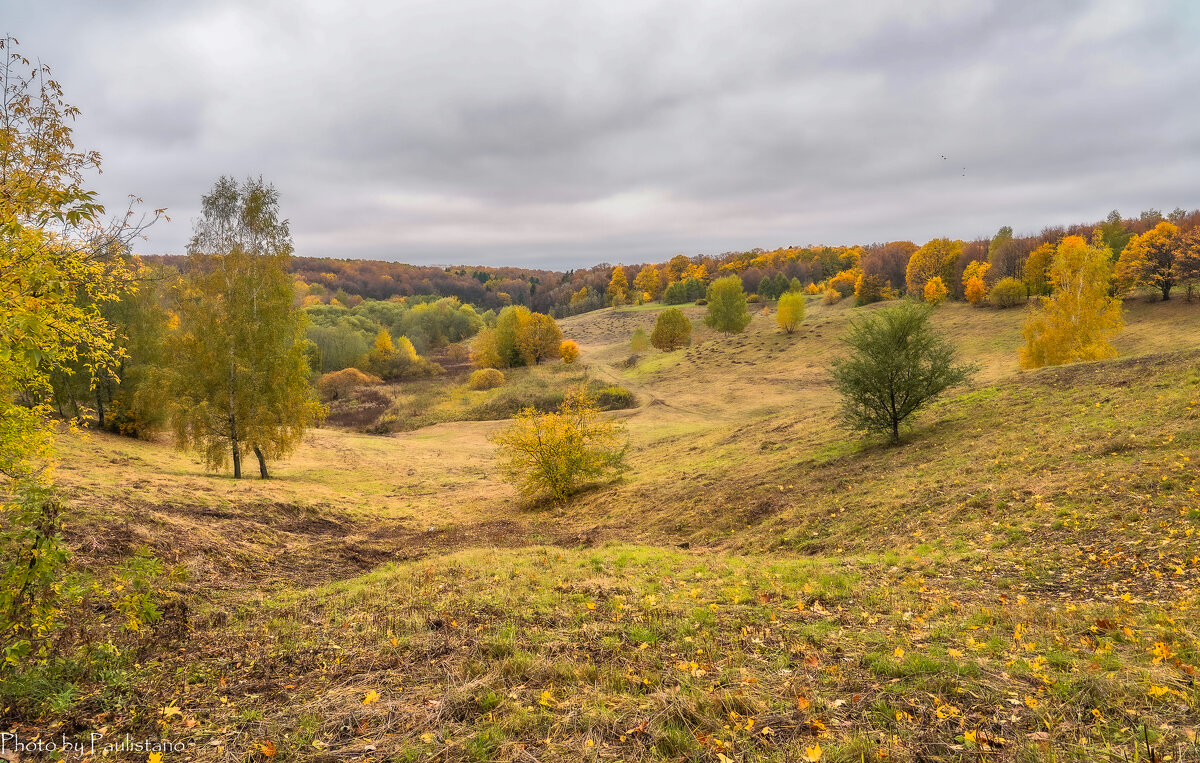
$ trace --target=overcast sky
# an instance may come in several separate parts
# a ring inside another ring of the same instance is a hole
[[[102,152],[104,173],[92,184],[112,207],[134,192],[173,217],[152,229],[146,252],[182,252],[202,195],[220,174],[261,175],[278,187],[299,254],[447,264],[510,264],[558,268],[785,245],[987,236],[1003,225],[1034,233],[1045,225],[1097,220],[1116,207],[1129,217],[1146,208],[1200,207],[1200,4],[1191,0],[802,1],[504,0],[172,2],[77,2],[0,0],[0,32],[18,38],[21,52],[49,65],[81,113],[76,143]]]

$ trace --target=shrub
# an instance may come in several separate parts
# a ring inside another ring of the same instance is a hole
[[[560,345],[560,354],[564,362],[568,364],[574,363],[578,359],[579,353],[579,349],[577,343],[571,340],[564,340]]]
[[[1027,301],[1027,285],[1022,281],[1012,277],[1006,277],[997,282],[991,290],[990,299],[992,305],[997,307],[1004,308],[1021,304]]]
[[[725,334],[741,333],[752,320],[747,308],[747,302],[740,277],[731,275],[716,280],[709,286],[707,294],[708,308],[703,322],[710,327]]]
[[[779,326],[788,334],[793,333],[803,320],[805,312],[805,299],[803,295],[797,292],[789,292],[782,295],[778,301],[776,319]]]
[[[762,299],[758,293],[752,293],[746,297],[746,302],[750,304],[756,304],[761,303]]]
[[[618,410],[636,407],[637,403],[635,395],[629,390],[620,386],[613,385],[601,388],[595,395],[595,403],[600,410]]]
[[[468,379],[467,385],[470,390],[486,390],[495,388],[501,386],[505,383],[505,378],[503,373],[497,369],[491,368],[483,368],[472,372]]]
[[[855,283],[854,292],[856,305],[863,306],[883,300],[885,284],[878,275],[862,273],[858,277]]]
[[[826,305],[834,305],[842,299],[842,294],[833,288],[826,288],[822,301]]]
[[[949,291],[943,280],[940,276],[934,276],[925,283],[923,290],[923,296],[925,301],[932,305],[937,305],[944,301],[949,295]]]
[[[632,352],[636,354],[644,352],[650,346],[650,340],[643,328],[639,327],[634,332],[631,339],[630,345]]]
[[[829,280],[829,287],[838,291],[840,295],[844,298],[854,294],[857,281],[861,271],[856,268],[855,269],[845,270],[838,273]]]
[[[617,474],[626,468],[624,460],[628,447],[621,424],[605,419],[582,388],[571,392],[564,401],[561,412],[540,414],[532,409],[525,409],[512,424],[491,438],[497,449],[504,475],[524,496],[541,495],[559,503],[579,490],[584,481]]]
[[[980,305],[987,297],[987,288],[982,278],[978,276],[974,276],[965,282],[964,296],[969,303],[973,305]]]
[[[665,353],[690,344],[691,323],[679,308],[670,308],[663,311],[658,317],[650,339],[651,345]]]
[[[365,373],[356,368],[347,368],[342,370],[325,374],[320,377],[317,383],[318,392],[323,400],[330,401],[344,397],[351,389],[362,386],[381,384],[382,380],[376,376]]]
[[[929,324],[932,307],[907,302],[852,322],[849,334],[842,340],[853,349],[849,357],[835,362],[832,370],[835,387],[842,397],[842,420],[846,426],[868,432],[886,433],[892,442],[898,441],[901,424],[947,389],[966,382],[975,369],[968,365],[955,365],[956,353],[951,345],[933,332]]]

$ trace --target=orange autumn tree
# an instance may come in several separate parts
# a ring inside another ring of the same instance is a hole
[[[1043,301],[1042,309],[1032,314],[1024,327],[1025,344],[1020,351],[1021,368],[1036,368],[1050,365],[1115,357],[1116,351],[1109,340],[1122,329],[1121,301],[1108,295],[1112,274],[1109,248],[1090,245],[1080,236],[1068,236],[1059,244],[1050,267],[1049,280],[1054,290],[1053,296]]]
[[[940,304],[947,298],[949,291],[943,280],[940,276],[935,276],[926,282],[923,289],[923,295],[925,302],[934,305]]]
[[[1164,301],[1170,299],[1170,292],[1176,282],[1174,268],[1179,232],[1178,227],[1169,222],[1159,222],[1153,229],[1134,237],[1123,250],[1116,264],[1116,275],[1118,288],[1126,290],[1140,286],[1150,286],[1158,289]]]
[[[987,297],[986,275],[991,268],[991,264],[983,261],[971,261],[964,270],[962,278],[962,283],[964,287],[964,296],[971,305],[980,305]]]

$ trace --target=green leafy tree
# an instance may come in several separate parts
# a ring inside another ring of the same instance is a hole
[[[492,437],[492,442],[496,445],[505,477],[514,484],[520,493],[527,496],[544,496],[559,503],[576,492],[587,481],[618,474],[626,468],[624,460],[628,448],[623,425],[602,416],[594,401],[583,387],[569,392],[559,412],[539,413],[535,408],[526,408],[508,427]]]
[[[800,292],[788,292],[780,296],[777,306],[776,320],[781,329],[788,334],[792,334],[803,321],[805,314],[805,298]]]
[[[709,285],[706,298],[708,303],[704,323],[711,328],[726,334],[741,333],[751,321],[741,278],[735,275],[718,278]]]
[[[668,352],[686,346],[690,344],[691,330],[691,323],[679,308],[668,308],[659,314],[649,340],[653,346],[661,351]]]
[[[278,193],[259,178],[240,183],[223,176],[202,200],[202,214],[195,224],[185,276],[176,300],[181,324],[174,343],[173,427],[178,445],[202,452],[209,468],[220,469],[231,456],[235,478],[240,478],[242,457],[251,452],[258,458],[261,478],[268,478],[267,462],[287,455],[299,443],[305,430],[319,421],[324,414],[308,382],[304,313],[294,308],[294,285],[288,269],[292,246],[288,223],[278,217]]]
[[[632,352],[639,353],[646,351],[650,345],[650,341],[648,336],[643,328],[639,327],[633,333],[630,344]]]
[[[506,368],[537,364],[542,361],[557,358],[561,356],[562,333],[552,317],[531,311],[520,305],[503,308],[497,318],[495,328],[481,331],[473,344],[472,351],[475,364],[479,367]]]
[[[901,426],[912,416],[949,388],[966,383],[975,370],[974,366],[957,364],[955,350],[946,340],[934,333],[930,325],[931,307],[910,302],[904,302],[897,306],[881,310],[869,316],[855,319],[843,341],[852,349],[851,356],[835,361],[832,371],[834,384],[842,399],[841,416],[846,427],[867,432],[885,434],[892,443],[899,442]]]

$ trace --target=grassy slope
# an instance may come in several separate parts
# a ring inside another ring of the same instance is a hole
[[[486,437],[496,422],[456,422],[385,438],[322,430],[267,483],[206,476],[193,460],[159,445],[106,437],[66,438],[63,474],[77,511],[68,533],[82,561],[105,562],[143,544],[192,573],[181,590],[193,603],[190,635],[176,644],[141,637],[152,660],[122,665],[125,706],[105,720],[139,732],[157,728],[200,744],[198,758],[242,757],[269,739],[282,759],[604,759],[795,760],[819,743],[826,759],[1081,760],[1131,753],[1135,733],[1147,726],[1152,744],[1182,760],[1199,755],[1187,726],[1196,713],[1200,501],[1195,491],[1200,307],[1130,303],[1118,361],[1019,374],[1013,368],[1023,314],[945,305],[936,321],[983,370],[971,388],[934,405],[898,449],[850,440],[837,427],[825,369],[852,308],[809,303],[809,318],[794,337],[778,335],[769,315],[757,315],[747,334],[723,339],[700,327],[692,348],[623,367],[630,333],[653,324],[655,310],[602,311],[562,322],[596,375],[636,390],[644,405],[628,413],[632,472],[554,512],[530,511],[497,482]],[[163,720],[155,710],[173,700],[185,712]],[[112,707],[78,702],[76,716]]]

